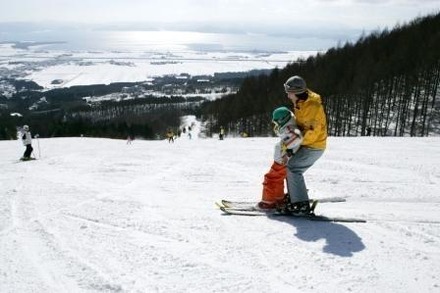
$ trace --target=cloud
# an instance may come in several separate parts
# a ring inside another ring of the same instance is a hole
[[[153,23],[174,26],[181,24],[182,28],[189,23],[207,27],[221,24],[224,27],[229,26],[236,29],[244,29],[259,26],[277,27],[292,31],[297,27],[301,28],[305,27],[327,29],[344,28],[351,29],[374,29],[380,27],[388,27],[440,9],[437,0],[282,0],[267,1],[263,0],[218,0],[214,1],[180,0],[78,0],[74,1],[68,0],[17,0],[13,1],[0,1],[0,19],[4,22],[24,21],[29,22],[55,21],[60,22],[100,23]]]

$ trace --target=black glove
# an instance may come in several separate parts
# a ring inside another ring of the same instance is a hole
[[[293,153],[292,149],[286,149],[286,153],[288,157],[289,157],[293,156],[294,153]]]

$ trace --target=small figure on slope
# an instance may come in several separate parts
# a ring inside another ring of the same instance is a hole
[[[20,134],[23,144],[26,148],[22,158],[20,159],[23,160],[30,160],[31,158],[31,154],[33,150],[32,145],[32,138],[29,127],[28,125],[24,125]]]
[[[273,111],[272,117],[272,121],[274,124],[274,130],[281,140],[275,144],[274,153],[274,161],[268,173],[265,173],[263,185],[262,199],[258,204],[258,208],[265,209],[284,208],[285,202],[284,182],[287,176],[286,165],[290,157],[299,149],[303,139],[300,131],[297,126],[294,114],[287,107],[279,107]]]
[[[223,126],[220,127],[219,140],[223,140],[224,139],[225,131]]]
[[[172,143],[170,142],[174,143],[174,133],[170,128],[167,132],[167,138],[169,143]]]

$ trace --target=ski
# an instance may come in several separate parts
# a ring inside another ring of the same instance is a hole
[[[249,201],[236,201],[226,200],[224,199],[216,203],[219,207],[222,206],[226,208],[247,208],[245,209],[252,208],[256,209],[255,208],[257,204],[257,202]],[[326,197],[328,198],[314,199],[309,199],[310,203],[316,202],[323,203],[332,203],[345,202],[347,198],[339,197]]]
[[[269,217],[284,216],[289,217],[293,219],[301,219],[313,221],[336,222],[359,223],[365,223],[366,221],[365,219],[355,218],[335,217],[331,217],[322,215],[317,215],[313,214],[309,215],[295,216],[282,213],[275,210],[264,211],[255,209],[253,210],[249,210],[233,208],[220,207],[220,210],[224,212],[227,215],[250,216],[264,216]]]
[[[37,159],[35,158],[32,157],[28,158],[20,158],[19,160],[23,162],[28,161],[32,161]]]
[[[220,209],[223,208],[227,209],[229,211],[242,211],[246,212],[248,211],[250,212],[255,211],[259,212],[264,211],[258,207],[255,203],[251,205],[250,204],[246,205],[233,205],[225,206],[223,202],[216,202],[216,204]],[[319,201],[317,200],[310,200],[311,210],[314,211]]]
[[[12,162],[15,163],[21,163],[26,162],[38,160],[36,158],[32,158],[26,159],[21,158],[18,160]]]

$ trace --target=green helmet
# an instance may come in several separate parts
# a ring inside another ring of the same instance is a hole
[[[274,110],[272,114],[272,120],[278,127],[282,127],[294,116],[292,112],[286,107],[279,107]]]

